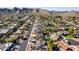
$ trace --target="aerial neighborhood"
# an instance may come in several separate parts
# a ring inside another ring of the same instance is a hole
[[[50,11],[38,8],[19,8],[15,7],[11,9],[7,8],[0,8],[0,51],[79,51],[79,11],[64,11],[60,12],[56,11]]]

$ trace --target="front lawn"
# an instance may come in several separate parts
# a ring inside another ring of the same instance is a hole
[[[71,35],[68,35],[63,37],[67,38],[73,38],[73,36]]]

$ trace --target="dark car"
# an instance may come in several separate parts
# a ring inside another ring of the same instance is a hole
[[[59,47],[56,45],[54,45],[52,49],[54,51],[60,51]]]
[[[23,38],[23,40],[27,40],[29,38]]]

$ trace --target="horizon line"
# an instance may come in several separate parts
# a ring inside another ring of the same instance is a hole
[[[19,9],[26,8],[31,8],[32,9],[37,8],[46,10],[51,11],[79,11],[79,7],[16,7],[17,8],[21,8]],[[0,7],[1,8],[10,8],[8,9],[16,8],[14,7]]]

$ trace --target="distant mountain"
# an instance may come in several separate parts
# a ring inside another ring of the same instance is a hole
[[[19,8],[15,7],[11,9],[7,8],[0,8],[0,14],[4,14],[7,13],[5,14],[12,13],[26,13],[30,12],[34,13],[32,14],[37,13],[41,15],[48,15],[53,14],[54,15],[58,15],[71,16],[78,16],[79,18],[79,11],[73,11],[75,10],[69,11],[55,11],[51,10],[51,11],[45,9],[37,8]]]
[[[27,12],[32,12],[34,10],[30,8],[24,8],[20,9],[20,8],[15,7],[11,9],[7,8],[0,8],[0,12],[1,12],[5,13],[3,12],[9,13],[16,12],[20,13]]]
[[[34,8],[32,12],[34,13],[38,13],[40,15],[49,15],[51,13],[49,11],[44,9],[38,8]]]
[[[78,12],[79,14],[79,11],[73,11],[75,10],[67,11],[56,11],[52,10],[48,12],[53,13],[65,13],[70,12],[77,13]]]

